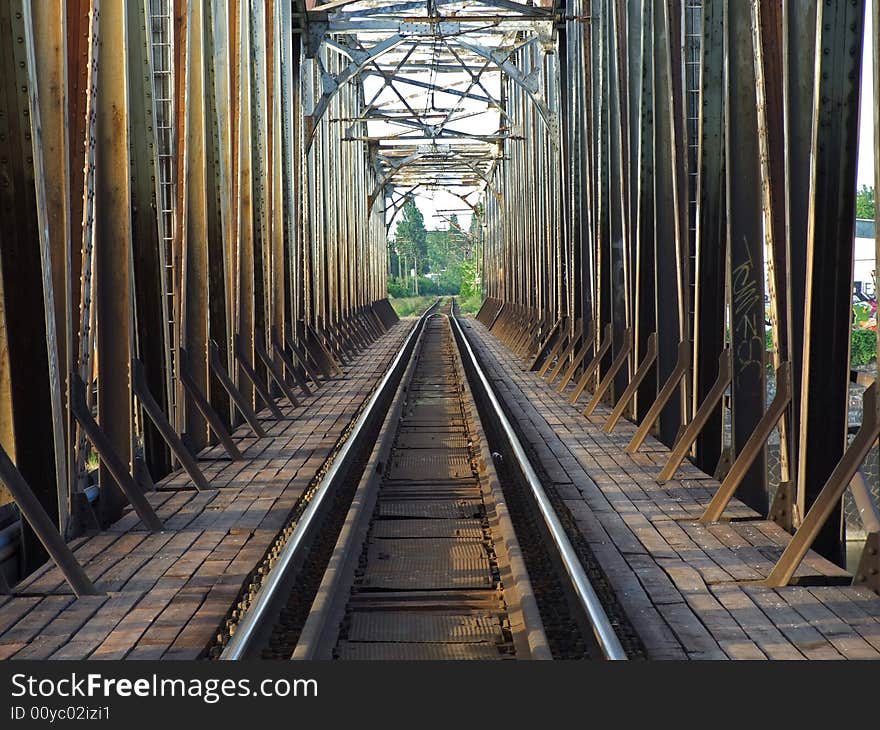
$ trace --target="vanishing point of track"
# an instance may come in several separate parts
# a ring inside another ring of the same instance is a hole
[[[448,306],[441,313],[435,304],[419,320],[352,429],[345,444],[288,533],[287,540],[219,656],[223,659],[261,658],[326,659],[627,659],[627,654],[538,477]],[[484,429],[481,415],[491,420],[491,429]]]

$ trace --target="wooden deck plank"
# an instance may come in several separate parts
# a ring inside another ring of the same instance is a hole
[[[839,653],[849,659],[880,659],[880,652],[872,646],[853,628],[822,603],[819,597],[806,588],[795,587],[777,588],[777,593],[801,616],[826,637]]]
[[[586,397],[573,406],[567,402],[573,386],[560,394],[529,370],[481,324],[470,320],[462,324],[490,379],[531,451],[537,458],[611,582],[634,628],[643,636],[657,631],[657,621],[671,631],[678,650],[690,658],[780,659],[867,658],[877,650],[876,627],[880,627],[880,598],[863,591],[850,597],[845,587],[814,589],[799,600],[788,588],[775,591],[748,584],[766,577],[791,536],[734,498],[724,516],[746,522],[695,523],[720,485],[686,461],[671,480],[661,485],[656,478],[668,459],[669,449],[650,435],[636,455],[624,451],[636,428],[624,418],[610,435],[601,430],[611,409],[603,403],[586,419],[580,412]],[[795,576],[814,580],[840,580],[846,572],[811,552]]]
[[[344,368],[344,373],[303,399],[300,408],[281,405],[285,419],[276,422],[266,409],[260,414],[270,437],[256,440],[245,423],[232,433],[246,459],[233,463],[212,446],[199,455],[200,466],[212,489],[196,492],[185,472],[175,472],[158,483],[159,491],[145,495],[164,521],[164,532],[149,533],[130,509],[105,531],[70,543],[91,578],[106,595],[74,599],[57,568],[49,563],[15,588],[35,595],[11,595],[0,606],[0,654],[16,658],[97,659],[196,658],[214,636],[252,571],[288,521],[292,509],[337,446],[338,441],[384,373],[412,325],[412,320],[398,324]]]
[[[804,656],[782,633],[740,587],[741,586],[711,586],[710,590],[719,602],[739,624],[748,636],[768,658],[784,660],[803,660]]]

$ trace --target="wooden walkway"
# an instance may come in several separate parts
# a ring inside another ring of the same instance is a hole
[[[106,596],[75,598],[54,565],[45,566],[17,586],[15,597],[0,597],[0,659],[191,659],[199,657],[216,636],[221,625],[249,577],[285,525],[292,508],[335,449],[338,441],[389,365],[415,320],[402,320],[346,367],[344,375],[324,384],[295,409],[278,402],[286,418],[276,421],[266,409],[259,414],[269,437],[256,440],[245,424],[233,435],[246,459],[230,462],[220,446],[205,450],[198,461],[212,489],[196,492],[185,472],[178,472],[161,481],[147,497],[165,524],[165,532],[147,533],[135,514],[128,513],[103,533],[79,538],[71,544],[89,576]]]
[[[587,396],[574,406],[568,403],[569,392],[560,394],[532,372],[477,320],[465,320],[464,329],[498,395],[519,426],[520,434],[530,445],[596,557],[651,659],[880,659],[880,598],[868,589],[850,586],[847,573],[811,551],[795,576],[833,584],[820,587],[790,587],[775,589],[747,584],[766,577],[791,536],[774,523],[764,520],[736,500],[724,514],[752,520],[703,525],[688,519],[700,515],[719,484],[686,461],[675,478],[661,485],[655,480],[670,451],[650,436],[637,454],[627,455],[624,450],[636,427],[622,419],[610,436],[600,429],[611,410],[601,404],[590,418],[581,415]]]

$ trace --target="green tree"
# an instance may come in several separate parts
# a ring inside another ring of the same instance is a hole
[[[857,192],[856,201],[856,218],[873,220],[875,216],[875,190],[873,186],[862,185]]]
[[[482,238],[482,229],[484,209],[481,202],[475,208],[470,224],[468,234],[468,260],[469,266],[462,270],[462,295],[469,298],[478,298],[481,292],[482,252],[481,248]]]
[[[409,265],[416,269],[418,273],[422,272],[427,259],[427,232],[425,228],[423,216],[414,201],[411,199],[404,204],[402,218],[397,224],[395,231],[395,244],[401,254],[407,257]]]
[[[459,222],[456,214],[451,214],[448,232],[448,237],[450,253],[460,260],[467,257],[469,248],[468,234],[464,231]]]
[[[429,271],[440,273],[447,266],[448,254],[448,232],[445,230],[428,230],[426,240]]]
[[[466,260],[461,267],[461,281],[460,292],[461,296],[467,299],[478,296],[480,292],[477,280],[476,263],[472,260]]]

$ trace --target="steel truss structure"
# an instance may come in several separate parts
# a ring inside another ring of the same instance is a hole
[[[111,524],[130,503],[149,529],[162,528],[142,492],[171,470],[182,466],[199,489],[207,486],[194,455],[213,442],[222,443],[231,458],[242,458],[227,432],[245,419],[259,437],[263,430],[254,412],[283,396],[295,402],[294,389],[316,388],[396,319],[387,302],[384,206],[366,216],[364,201],[379,179],[366,145],[346,142],[347,133],[365,133],[364,121],[341,126],[336,120],[363,114],[363,89],[347,83],[322,104],[328,112],[318,120],[303,113],[324,98],[326,73],[341,73],[345,66],[327,44],[311,55],[303,43],[303,14],[290,3],[241,0],[84,0],[40,2],[13,0],[0,7],[0,446],[0,502],[22,511],[21,569],[24,575],[53,554],[79,593],[90,591],[61,538]]]
[[[841,497],[851,482],[858,503],[877,513],[856,471],[878,438],[873,384],[865,391],[863,425],[850,443],[848,436],[851,298],[859,103],[864,23],[878,36],[878,3],[828,3],[788,0],[571,0],[557,24],[558,42],[537,60],[552,89],[545,94],[553,125],[526,103],[509,79],[504,83],[505,112],[525,128],[522,141],[505,139],[486,204],[485,285],[488,300],[479,317],[525,357],[549,382],[577,382],[572,401],[592,390],[589,415],[600,397],[616,406],[608,429],[626,412],[641,426],[629,449],[636,450],[651,429],[674,453],[660,479],[669,479],[685,455],[725,482],[704,519],[718,519],[733,493],[762,515],[786,515],[787,527],[799,529],[768,582],[786,584],[809,547],[842,561]],[[764,447],[772,431],[779,431],[783,482],[772,505]],[[879,158],[880,131],[861,144]],[[768,406],[767,373],[775,374],[775,396]],[[873,62],[876,87],[879,66],[876,47]],[[765,317],[773,348],[765,346]],[[532,57],[517,59],[524,67],[537,61]],[[781,507],[785,498],[794,499],[794,509]]]
[[[387,230],[405,201],[419,192],[443,189],[458,197],[481,220],[484,305],[479,317],[561,390],[574,382],[573,402],[590,390],[589,415],[602,398],[615,406],[607,428],[626,415],[641,425],[628,449],[637,450],[650,430],[674,449],[666,479],[686,455],[724,480],[704,519],[718,519],[733,492],[763,515],[770,511],[764,447],[771,430],[780,431],[784,483],[778,497],[796,497],[796,534],[770,581],[786,583],[809,545],[838,559],[841,543],[840,498],[880,431],[873,384],[866,390],[864,423],[850,445],[847,439],[852,248],[862,36],[865,21],[880,35],[879,3],[865,20],[866,0],[826,4],[813,0],[204,0],[11,0],[0,5],[0,446],[0,500],[23,513],[23,571],[52,555],[79,594],[90,588],[61,538],[108,525],[130,504],[150,529],[162,527],[142,495],[153,480],[180,466],[204,487],[195,454],[214,441],[240,459],[227,431],[243,420],[260,436],[255,410],[319,385],[396,319],[386,300]],[[765,293],[769,295],[773,354],[765,352]],[[767,366],[776,370],[776,398],[766,406]],[[875,42],[873,99],[880,99],[879,51]],[[880,120],[872,147],[880,179]],[[724,413],[729,413],[730,449],[724,453]],[[97,484],[87,465],[97,455]]]

